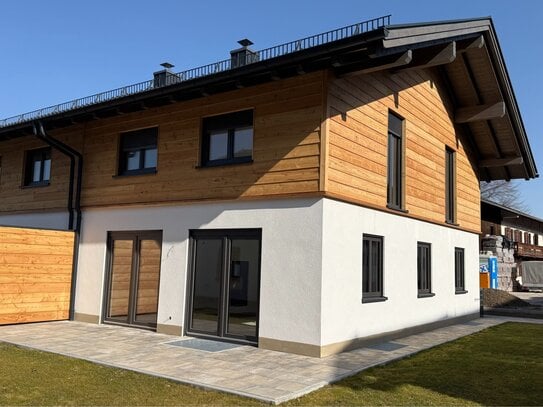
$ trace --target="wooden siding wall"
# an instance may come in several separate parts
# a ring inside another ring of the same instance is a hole
[[[113,242],[112,255],[113,253],[111,276],[110,301],[108,317],[127,316],[129,311],[129,299],[131,279],[134,240],[126,240],[118,239]]]
[[[0,227],[0,324],[8,324],[68,319],[74,243],[74,232],[4,227]]]
[[[33,136],[27,136],[0,143],[1,170],[0,175],[0,212],[36,211],[43,210],[67,210],[67,198],[69,183],[69,159],[61,153],[52,148],[51,174],[50,185],[42,187],[23,187],[23,180],[25,151],[38,148],[47,147],[47,145]],[[68,143],[79,151],[82,147],[82,126],[74,126],[55,134],[58,139]]]
[[[405,118],[405,208],[410,216],[445,225],[445,146],[456,149],[457,222],[462,229],[480,233],[480,205],[478,177],[464,149],[464,139],[452,122],[449,103],[438,78],[433,72],[418,70],[394,74],[378,73],[341,78],[331,81],[327,98],[330,118],[328,125],[328,145],[327,192],[343,199],[380,208],[386,208],[387,186],[387,134],[389,109]]]
[[[160,271],[161,253],[161,246],[160,242],[154,240],[144,239],[140,241],[139,262],[139,271],[136,290],[137,294],[136,311],[136,315],[151,314],[156,314],[158,309],[158,298]],[[131,276],[132,278],[133,240],[115,239],[113,245],[112,279],[111,292],[111,297],[109,313],[110,317],[128,316]]]
[[[232,199],[282,194],[293,194],[319,191],[319,159],[320,125],[322,118],[323,73],[316,73],[289,79],[158,108],[89,123],[85,132],[85,170],[82,202],[84,206],[109,205],[215,199]],[[199,169],[201,124],[202,117],[254,108],[254,130],[253,163]],[[158,166],[156,174],[150,175],[116,177],[118,139],[121,132],[143,128],[158,125]]]

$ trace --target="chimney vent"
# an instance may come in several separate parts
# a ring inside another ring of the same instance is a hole
[[[174,65],[168,62],[164,62],[160,64],[164,69],[153,73],[154,79],[154,88],[160,87],[167,86],[181,81],[181,78],[177,75],[170,69],[174,67]]]
[[[174,67],[174,65],[168,62],[164,62],[159,65],[163,66],[163,67],[168,70]]]
[[[241,46],[246,47],[247,47],[254,44],[253,42],[246,38],[244,39],[238,41],[238,42]]]
[[[249,48],[254,43],[246,38],[238,41],[238,43],[243,47],[230,51],[231,57],[231,67],[232,69],[252,63],[258,61],[258,54],[254,51]]]

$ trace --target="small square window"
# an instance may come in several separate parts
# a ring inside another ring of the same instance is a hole
[[[158,127],[122,133],[120,137],[120,145],[119,166],[118,175],[133,175],[156,172],[157,162],[157,145]]]
[[[49,147],[27,151],[26,154],[24,170],[24,186],[39,186],[48,185],[51,177],[51,148]]]
[[[214,166],[248,162],[252,162],[253,146],[253,110],[249,110],[217,116],[209,117],[203,119],[202,151],[202,166]]]

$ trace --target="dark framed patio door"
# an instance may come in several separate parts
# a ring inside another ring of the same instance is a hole
[[[188,303],[187,333],[195,336],[212,337],[241,342],[257,343],[258,330],[260,272],[261,229],[244,229],[242,230],[190,230],[191,246],[191,255]]]
[[[106,277],[106,283],[104,299],[104,321],[114,323],[153,329],[156,328],[157,319],[162,237],[162,231],[141,231],[137,232],[108,232],[108,267]]]

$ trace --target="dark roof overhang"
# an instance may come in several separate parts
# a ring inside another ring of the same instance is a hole
[[[332,70],[337,76],[377,71],[431,68],[437,70],[443,79],[455,109],[454,121],[467,135],[469,145],[478,167],[480,179],[485,181],[536,178],[538,173],[493,24],[490,18],[384,26],[365,32],[275,57],[254,62],[247,65],[160,87],[148,89],[128,95],[49,115],[40,119],[50,129],[69,126],[78,123],[122,114],[241,88],[325,69]],[[32,120],[22,120],[0,128],[0,141],[32,133]]]
[[[320,45],[313,46],[283,55],[215,73],[202,75],[194,79],[184,80],[161,87],[152,87],[152,80],[131,86],[139,88],[136,92],[129,91],[130,86],[81,99],[94,99],[91,103],[79,108],[70,106],[78,100],[44,109],[53,112],[38,118],[50,129],[61,128],[84,122],[147,109],[180,101],[188,100],[291,77],[334,67],[341,56],[346,54],[358,59],[367,53],[369,44],[384,37],[386,33],[384,26]],[[26,119],[36,112],[18,116],[13,124],[3,126],[0,119],[0,141],[31,134],[34,119]],[[111,98],[103,102],[95,101],[103,95],[106,99],[109,92],[118,93],[128,88],[129,95]],[[55,112],[57,106],[63,111]],[[228,61],[222,61],[216,64],[222,64]]]
[[[387,34],[375,51],[375,55],[401,55],[408,51],[412,51],[412,60],[425,61],[423,65],[428,67],[433,66],[439,71],[446,84],[455,108],[454,117],[455,124],[463,128],[468,137],[477,162],[480,179],[485,181],[519,179],[528,179],[538,177],[537,169],[494,27],[490,17],[477,19],[387,26]],[[402,67],[410,69],[410,63]]]

